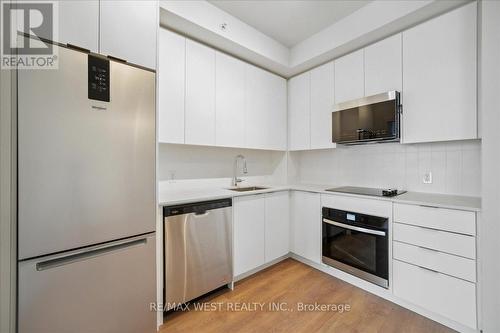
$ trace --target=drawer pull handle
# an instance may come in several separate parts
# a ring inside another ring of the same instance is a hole
[[[421,266],[418,265],[416,266],[423,270],[431,272],[437,274],[442,274],[439,271],[431,269]]]
[[[419,205],[420,207],[429,208],[439,209],[441,208],[436,206],[426,205],[421,204]]]
[[[435,253],[439,253],[440,251],[433,249],[417,245],[416,246],[420,249],[426,251]]]

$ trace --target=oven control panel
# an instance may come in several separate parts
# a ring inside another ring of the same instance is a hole
[[[322,207],[322,216],[327,219],[342,223],[375,228],[381,230],[387,230],[388,226],[388,218],[386,217],[373,216],[365,214],[360,213],[341,210],[327,207]]]

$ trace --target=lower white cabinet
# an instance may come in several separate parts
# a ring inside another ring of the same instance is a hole
[[[475,260],[476,255],[476,244],[475,237],[471,236],[434,229],[426,228],[399,223],[393,223],[393,240],[403,242],[426,248],[464,257]]]
[[[396,241],[393,241],[393,257],[398,260],[436,271],[472,282],[476,283],[476,264],[475,260],[427,248]]]
[[[394,215],[393,232],[393,291],[394,295],[404,300],[459,323],[475,329],[477,325],[476,311],[476,260],[475,213],[448,209],[423,207],[419,206],[394,203],[393,208]]]
[[[266,194],[265,199],[265,259],[266,263],[288,254],[289,252],[289,228],[289,191],[283,191]]]
[[[233,238],[234,276],[240,275],[258,267],[265,263],[265,197],[262,195],[251,195],[234,198],[233,205],[233,220],[234,236]]]
[[[320,194],[310,192],[292,191],[290,195],[290,212],[291,234],[291,252],[317,263],[321,263],[321,205]]]
[[[453,277],[442,273],[406,263],[398,260],[393,260],[393,290],[395,295],[419,306],[472,328],[476,328],[476,286],[474,283]]]
[[[253,195],[234,198],[233,205],[234,217],[233,221],[234,227],[234,238],[233,242],[234,254],[234,276],[238,276],[257,268],[262,265],[289,254],[289,191],[282,191],[258,195]]]

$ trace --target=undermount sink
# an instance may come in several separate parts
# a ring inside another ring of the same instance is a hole
[[[252,186],[250,187],[245,187],[229,188],[229,190],[233,191],[242,192],[253,191],[260,190],[264,190],[269,188],[265,187]]]

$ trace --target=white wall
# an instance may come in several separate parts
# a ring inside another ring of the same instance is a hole
[[[458,142],[404,145],[396,143],[391,143],[356,146],[341,146],[337,149],[295,152],[290,152],[289,171],[297,182],[340,186],[344,185],[374,187],[384,188],[393,187],[414,191],[474,196],[479,196],[481,189],[481,169],[480,165],[481,149],[480,141],[462,141]],[[432,171],[433,184],[423,184],[422,177],[426,171]]]
[[[209,32],[214,36],[219,36],[237,45],[243,49],[249,50],[267,59],[273,63],[282,66],[288,66],[289,62],[289,49],[280,43],[233,16],[205,1],[167,0],[162,0],[159,7],[163,10],[161,15],[168,16],[160,19],[162,23],[176,30],[188,29],[185,33],[197,34],[198,29],[189,26],[189,22],[204,30]],[[221,30],[221,24],[226,22],[226,30]],[[205,39],[207,34],[192,37]],[[168,22],[170,19],[172,23]]]
[[[500,133],[499,129],[500,119],[500,1],[485,0],[480,2],[480,14],[482,18],[480,46],[480,80],[479,105],[482,115],[482,186],[482,210],[478,230],[480,242],[479,253],[479,259],[481,264],[480,297],[480,302],[482,309],[482,324],[483,332],[487,333],[500,332],[500,261],[498,257],[500,250],[499,238],[500,234]]]
[[[159,144],[159,181],[175,179],[232,178],[234,159],[236,155],[241,154],[246,157],[248,173],[246,176],[265,176],[272,177],[272,181],[278,183],[282,183],[286,182],[286,152],[261,150],[198,146],[167,144]]]

